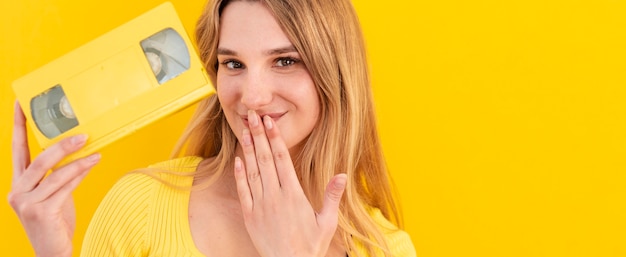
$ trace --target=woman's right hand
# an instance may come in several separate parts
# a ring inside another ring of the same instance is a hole
[[[65,157],[83,147],[86,141],[86,135],[79,135],[64,139],[42,152],[35,160],[31,162],[26,133],[25,117],[17,101],[15,107],[12,149],[13,168],[12,189],[8,197],[9,202],[19,218],[35,251],[36,255],[40,257],[51,256],[72,256],[72,242],[75,226],[75,211],[72,193],[93,166],[99,162],[101,155],[95,154],[77,160],[55,170],[46,178],[46,173]]]

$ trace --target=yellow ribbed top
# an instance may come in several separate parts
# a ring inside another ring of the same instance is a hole
[[[81,256],[151,256],[204,257],[197,249],[191,236],[188,218],[189,190],[177,190],[147,175],[139,173],[131,173],[126,175],[117,182],[104,198],[93,217],[85,236]],[[415,256],[415,250],[408,234],[400,229],[388,233],[388,244],[394,256]],[[198,157],[186,157],[163,162],[150,167],[180,172],[193,172],[202,159]],[[193,182],[193,177],[161,174],[160,178],[172,184],[183,187],[190,187]],[[379,210],[374,210],[371,217],[384,227],[394,227],[391,223],[385,219]]]

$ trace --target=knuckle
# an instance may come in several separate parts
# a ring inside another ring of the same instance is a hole
[[[83,171],[88,169],[94,165],[95,164],[91,161],[85,158],[83,158],[76,162],[77,167],[73,167],[78,171]]]
[[[39,210],[29,202],[25,201],[24,201],[22,197],[16,197],[9,201],[11,201],[11,205],[14,210],[19,217],[21,217],[29,219],[33,219],[41,216],[41,211]]]
[[[332,200],[336,201],[340,201],[342,197],[343,192],[340,190],[330,190],[327,192],[327,196]]]
[[[58,175],[59,173],[48,176],[45,180],[46,180],[48,184],[54,185],[58,185],[62,183],[62,178]]]
[[[18,207],[20,203],[20,199],[19,194],[18,194],[14,192],[10,192],[8,195],[7,199],[10,205],[13,209],[17,211]]]
[[[284,151],[277,151],[273,153],[275,159],[278,161],[290,160],[290,156],[288,152]]]
[[[22,148],[24,148],[24,146],[25,144],[21,142],[17,141],[17,139],[13,139],[12,144],[12,149],[14,150]]]
[[[258,163],[261,165],[270,165],[273,161],[273,155],[265,153],[260,153],[262,154],[258,154],[257,157]]]
[[[40,158],[38,158],[34,160],[28,168],[31,172],[33,171],[48,170],[48,169],[44,167],[44,164],[42,159]]]
[[[269,132],[270,133],[267,133],[268,140],[269,140],[274,143],[279,142],[285,143],[284,142],[282,136],[282,134],[281,134],[276,130],[278,127],[275,127],[276,129]]]
[[[248,172],[247,176],[249,181],[251,182],[255,182],[260,179],[260,173],[257,171],[253,171],[255,172]]]
[[[62,151],[67,154],[68,153],[72,152],[74,150],[74,146],[71,142],[70,138],[65,138],[67,139],[62,140],[59,145]]]

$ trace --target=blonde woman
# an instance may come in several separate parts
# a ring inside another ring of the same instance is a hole
[[[92,219],[82,249],[82,256],[416,256],[408,234],[404,233],[377,134],[363,38],[357,17],[349,0],[285,0],[225,1],[215,0],[208,3],[196,26],[197,43],[202,60],[218,93],[201,102],[177,148],[175,158],[126,175],[108,193]],[[38,256],[71,256],[74,219],[71,192],[99,159],[98,153],[76,161],[58,170],[42,181],[44,174],[66,155],[82,147],[85,141],[84,135],[69,138],[46,150],[31,163],[28,158],[23,115],[17,106],[14,139],[14,184],[9,200],[20,218]]]

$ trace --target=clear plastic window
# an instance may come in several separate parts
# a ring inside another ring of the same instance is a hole
[[[33,119],[38,129],[47,137],[51,139],[77,126],[79,123],[69,101],[60,85],[56,85],[45,92],[31,99],[31,109]]]
[[[188,70],[190,65],[190,58],[187,46],[181,36],[174,30],[170,28],[167,28],[141,41],[141,46],[147,59],[158,82],[162,84]]]

